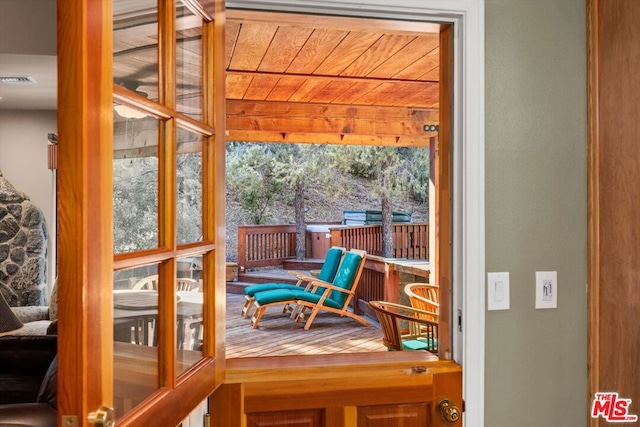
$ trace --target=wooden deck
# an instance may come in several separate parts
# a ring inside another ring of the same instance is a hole
[[[263,316],[258,329],[253,329],[249,319],[244,319],[240,314],[244,299],[244,294],[227,293],[226,336],[226,358],[237,358],[264,356],[305,355],[370,352],[387,352],[382,343],[382,333],[374,319],[366,317],[373,325],[367,327],[351,319],[341,317],[331,313],[320,313],[308,331],[303,330],[304,323],[297,323],[291,319],[277,307],[271,307]]]

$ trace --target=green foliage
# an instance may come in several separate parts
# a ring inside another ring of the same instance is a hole
[[[253,143],[242,143],[232,142],[227,145],[226,176],[227,191],[236,198],[255,224],[262,224],[268,220],[268,211],[271,204],[277,199],[293,205],[295,197],[295,189],[298,184],[306,186],[311,182],[324,182],[331,179],[330,163],[326,155],[328,147],[324,145],[303,144]]]
[[[286,187],[290,196],[294,195],[294,187],[299,184],[306,187],[313,183],[318,184],[328,184],[331,180],[332,170],[333,166],[329,154],[331,147],[326,145],[312,144],[282,144],[281,154],[276,165],[276,170],[278,178]]]
[[[227,191],[240,202],[243,209],[248,213],[255,224],[264,224],[268,218],[267,214],[271,201],[280,194],[283,189],[283,182],[277,175],[277,170],[278,157],[282,156],[281,152],[265,144],[238,144],[232,143],[227,146],[226,177]]]
[[[376,147],[359,146],[338,146],[334,148],[334,158],[337,168],[354,176],[369,179],[378,177],[379,169],[374,167],[379,162],[377,158],[378,150],[375,150]]]
[[[114,250],[117,253],[129,252],[156,247],[158,242],[158,162],[156,157],[143,157],[145,158],[115,159],[113,163],[113,173],[114,181],[113,194]]]
[[[408,174],[407,185],[406,187],[410,197],[415,201],[421,203],[426,203],[428,199],[430,168],[429,148],[417,148],[415,149],[406,149],[411,151],[407,157],[407,168],[410,172]]]
[[[227,146],[226,182],[228,194],[236,198],[255,224],[264,224],[271,220],[269,210],[274,201],[278,200],[296,206],[296,222],[304,223],[304,204],[299,192],[297,201],[295,189],[323,186],[338,196],[342,190],[336,185],[335,175],[339,170],[373,182],[373,189],[382,199],[400,195],[408,196],[421,203],[428,199],[429,167],[429,149],[353,146],[335,146],[315,144],[267,144],[230,142]],[[158,247],[158,157],[115,159],[113,163],[114,247],[116,254]],[[201,152],[178,154],[176,172],[177,204],[176,208],[177,238],[179,244],[200,240],[202,233],[202,163]]]
[[[177,162],[176,174],[177,196],[176,217],[177,225],[177,243],[181,244],[200,240],[202,235],[202,156],[200,152],[194,152],[177,155]]]
[[[114,186],[113,191],[114,249],[116,253],[136,251],[157,247],[158,243],[158,159],[154,157],[115,159],[113,165]],[[177,197],[176,215],[178,244],[197,241],[202,237],[202,170],[201,153],[178,154],[176,171]]]
[[[389,197],[401,193],[405,193],[416,201],[423,202],[427,200],[428,196],[429,170],[429,151],[425,148],[391,147],[361,146],[335,146],[333,152],[335,164],[337,168],[354,176],[375,180],[374,191],[382,197]]]

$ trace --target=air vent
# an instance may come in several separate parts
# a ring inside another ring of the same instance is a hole
[[[33,77],[29,76],[0,76],[0,83],[11,84],[35,84],[37,83],[35,79]]]

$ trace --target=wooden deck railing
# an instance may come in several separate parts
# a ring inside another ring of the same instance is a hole
[[[295,225],[256,225],[252,226],[238,226],[238,263],[239,271],[243,272],[250,268],[282,265],[284,259],[295,257],[295,253],[296,229]]]
[[[375,318],[373,311],[369,309],[367,304],[362,304],[370,301],[381,300],[396,303],[400,303],[400,293],[402,292],[400,280],[400,271],[407,271],[407,268],[401,268],[391,261],[382,257],[371,255],[367,255],[364,269],[356,293],[357,298],[354,301],[353,306],[355,313],[360,313],[365,312]],[[427,282],[429,274],[423,270],[416,274],[420,276]]]
[[[336,225],[330,227],[331,239],[329,243],[333,246],[342,246],[348,250],[353,248],[366,250],[368,254],[366,263],[357,292],[357,298],[354,302],[354,310],[359,311],[366,310],[366,305],[358,303],[376,300],[398,302],[399,294],[399,273],[394,270],[393,264],[381,257],[381,225],[349,226]],[[238,266],[241,274],[250,268],[270,266],[281,266],[286,258],[295,258],[295,225],[269,225],[265,226],[238,226]],[[424,223],[393,223],[394,257],[412,260],[428,260],[428,224]]]
[[[238,226],[238,263],[241,273],[249,268],[281,265],[284,259],[295,257],[295,225],[255,225],[255,226]],[[399,258],[423,260],[428,259],[429,249],[429,227],[427,223],[394,223],[393,228],[393,241],[394,245],[393,258]],[[382,256],[382,236],[381,225],[346,226],[342,225],[330,226],[330,245],[344,247],[348,250],[353,248],[365,250],[369,255]]]
[[[419,259],[423,260],[428,259],[429,249],[429,227],[427,223],[393,223],[393,258]],[[338,226],[330,228],[331,238],[331,245],[344,247],[348,250],[352,248],[356,248],[366,250],[368,254],[382,256],[382,229],[381,225],[364,225],[362,226]]]

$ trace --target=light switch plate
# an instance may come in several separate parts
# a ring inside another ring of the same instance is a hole
[[[487,297],[488,305],[487,310],[508,310],[510,307],[509,282],[509,272],[494,272],[487,274],[487,282],[488,290]]]
[[[558,292],[557,271],[536,271],[536,299],[535,308],[540,309],[557,308],[557,294]]]

